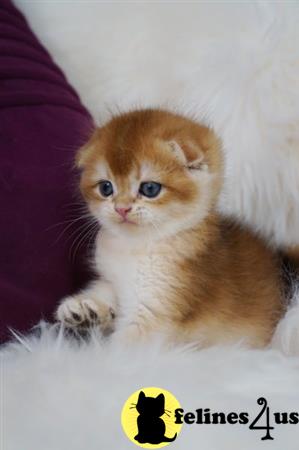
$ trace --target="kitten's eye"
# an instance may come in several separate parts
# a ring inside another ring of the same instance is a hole
[[[99,182],[99,188],[100,192],[103,197],[107,197],[113,194],[113,187],[111,182],[106,180]]]
[[[143,184],[142,182],[139,188],[139,193],[147,197],[152,198],[157,197],[160,192],[162,187],[160,183],[154,182],[144,182]]]

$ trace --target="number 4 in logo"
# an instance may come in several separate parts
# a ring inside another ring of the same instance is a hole
[[[274,427],[270,426],[270,410],[268,406],[267,405],[267,400],[262,397],[257,400],[257,403],[262,406],[263,406],[260,412],[251,424],[250,423],[249,429],[255,430],[259,429],[260,430],[266,430],[266,434],[265,436],[260,439],[262,440],[274,440],[274,439],[270,434],[270,430],[274,430]],[[266,425],[262,426],[258,426],[256,425],[260,419],[261,419],[264,414],[266,415]]]

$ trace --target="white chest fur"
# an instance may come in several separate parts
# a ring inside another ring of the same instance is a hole
[[[122,320],[126,322],[133,320],[135,316],[147,311],[159,314],[163,305],[163,294],[167,288],[167,277],[165,276],[169,271],[171,258],[167,250],[161,253],[156,246],[145,244],[136,246],[129,240],[121,236],[115,236],[109,235],[101,231],[98,237],[95,257],[97,270],[101,276],[111,283],[116,294],[118,301]]]

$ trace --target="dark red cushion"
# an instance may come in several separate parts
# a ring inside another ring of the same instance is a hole
[[[90,117],[73,88],[69,85],[60,69],[55,65],[47,52],[32,33],[23,17],[8,0],[1,0],[0,7],[0,203],[1,207],[0,224],[0,337],[3,342],[9,335],[8,326],[21,332],[26,331],[42,318],[51,319],[57,300],[79,288],[88,278],[85,242],[74,256],[79,241],[74,243],[82,229],[83,221],[79,220],[70,225],[69,220],[79,217],[77,202],[77,175],[73,168],[74,153],[90,133],[93,125]]]

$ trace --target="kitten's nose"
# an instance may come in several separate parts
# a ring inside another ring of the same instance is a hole
[[[125,219],[127,214],[132,210],[132,207],[115,207],[116,212],[123,218]]]

